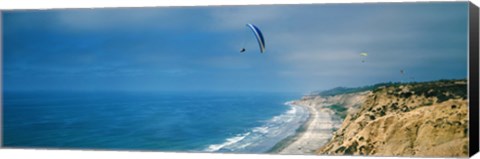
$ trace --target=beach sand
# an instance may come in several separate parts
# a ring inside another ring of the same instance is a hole
[[[290,138],[283,142],[283,145],[278,148],[276,152],[280,154],[315,154],[315,151],[325,144],[332,136],[332,134],[337,128],[341,126],[341,121],[335,121],[332,117],[334,112],[331,109],[323,108],[324,104],[323,103],[315,104],[297,103],[293,103],[296,105],[308,108],[310,115],[308,120],[298,133],[294,136]]]

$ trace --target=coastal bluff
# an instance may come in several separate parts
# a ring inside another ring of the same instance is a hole
[[[468,117],[467,80],[439,80],[439,81],[407,83],[397,83],[377,86],[359,93],[347,93],[357,96],[355,104],[341,103],[341,106],[334,104],[329,107],[337,116],[344,118],[340,128],[334,132],[330,140],[315,152],[319,154],[328,155],[357,155],[380,156],[404,156],[439,157],[468,157]],[[300,102],[304,104],[314,104],[311,102],[320,99],[331,99],[344,97],[347,95],[338,94],[328,97],[316,97],[312,95],[304,97]],[[358,101],[363,101],[359,105]]]
[[[352,108],[352,110],[360,105],[365,99],[367,92],[362,92],[360,93],[353,93],[334,96],[323,97],[319,96],[304,96],[302,99],[289,102],[290,105],[294,105],[304,107],[309,110],[310,114],[307,122],[297,131],[297,135],[287,139],[281,143],[277,151],[280,154],[315,154],[317,149],[329,141],[333,133],[341,126],[343,119],[341,116],[346,113],[348,109],[346,107]]]

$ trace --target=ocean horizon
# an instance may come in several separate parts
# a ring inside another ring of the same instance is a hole
[[[4,91],[3,95],[4,117],[4,126],[3,141],[5,147],[18,148],[96,149],[111,150],[136,150],[161,151],[260,153],[267,152],[278,143],[289,136],[294,135],[296,131],[308,118],[308,110],[302,107],[287,104],[288,101],[298,99],[303,95],[296,93],[247,92],[137,92],[115,91],[105,92],[81,91],[77,92],[71,91]]]

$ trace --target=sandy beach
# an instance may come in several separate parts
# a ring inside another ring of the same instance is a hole
[[[291,141],[286,141],[284,146],[276,151],[280,154],[312,154],[327,142],[332,136],[333,131],[341,125],[341,121],[334,121],[332,117],[333,111],[327,108],[322,107],[326,104],[321,103],[317,104],[298,103],[293,103],[294,105],[305,107],[309,109],[310,115],[308,120],[303,127],[303,130],[299,131],[295,136],[289,139]]]

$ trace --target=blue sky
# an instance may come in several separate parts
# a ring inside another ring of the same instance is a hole
[[[281,92],[306,92],[342,86],[351,87],[368,85],[381,82],[414,80],[421,81],[455,78],[467,78],[467,2],[449,3],[382,3],[358,4],[277,5],[204,7],[174,7],[94,9],[27,10],[3,11],[3,86],[5,90],[29,90],[130,91],[256,91]],[[261,55],[253,35],[245,25],[246,23],[253,23],[262,30],[266,41],[266,53]],[[238,53],[244,42],[247,51],[243,54]],[[360,55],[360,51],[370,54],[364,59]],[[405,74],[401,75],[399,70],[404,70]]]

